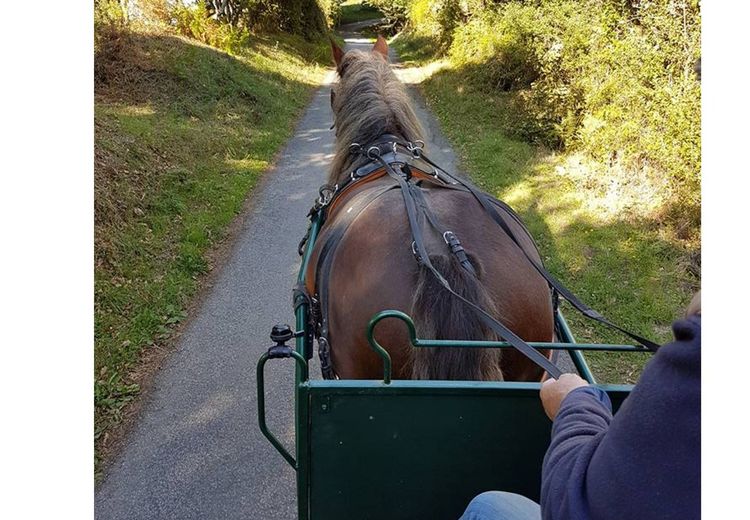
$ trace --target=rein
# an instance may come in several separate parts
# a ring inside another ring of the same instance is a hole
[[[395,184],[382,189],[368,199],[363,209],[380,195],[391,189],[399,188],[403,197],[413,241],[411,248],[417,262],[428,269],[444,288],[468,307],[491,329],[501,338],[557,379],[563,373],[558,367],[479,306],[457,293],[446,279],[431,263],[420,223],[421,216],[442,236],[447,247],[466,271],[476,277],[476,272],[456,234],[442,225],[430,209],[416,181],[425,180],[445,188],[469,191],[489,215],[511,239],[541,276],[545,279],[552,290],[555,310],[560,295],[586,317],[625,334],[646,349],[655,352],[661,346],[611,322],[599,313],[583,303],[542,265],[529,255],[498,211],[498,208],[515,220],[522,228],[526,229],[517,214],[506,204],[483,192],[470,182],[446,171],[423,154],[424,143],[420,141],[414,143],[403,141],[392,135],[385,135],[368,147],[353,142],[348,149],[352,155],[363,157],[364,161],[341,182],[334,185],[324,184],[320,189],[318,198],[308,214],[311,220],[319,219],[321,227],[344,194],[357,187],[387,175],[394,180]],[[321,293],[319,302],[310,297],[306,287],[295,288],[295,301],[310,301],[318,306],[318,312],[311,317],[317,331],[323,376],[329,379],[335,377],[330,357],[327,317],[325,311],[327,304],[327,283],[320,283]],[[338,243],[348,228],[346,221],[340,231],[325,243],[317,271],[326,276],[333,255],[329,253]],[[303,254],[304,247],[309,237],[309,229],[299,246],[299,255]]]

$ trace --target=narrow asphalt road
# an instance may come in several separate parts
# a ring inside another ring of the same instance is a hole
[[[202,306],[182,336],[178,348],[158,374],[139,421],[95,494],[96,517],[100,520],[132,519],[217,519],[288,520],[296,518],[296,491],[293,471],[262,436],[256,424],[255,363],[269,344],[269,328],[276,322],[294,323],[291,305],[291,291],[300,261],[295,249],[308,224],[305,216],[325,177],[333,152],[334,138],[328,88],[324,85],[315,95],[273,170],[252,196],[254,200],[231,254]],[[278,362],[267,365],[266,379],[268,424],[290,448],[294,443],[293,382],[293,363]],[[414,87],[409,87],[427,134],[427,149],[438,163],[454,170],[457,161]],[[369,48],[372,44],[353,33],[346,33],[347,49]],[[326,79],[326,86],[335,79],[332,72]],[[319,370],[315,366],[310,373],[319,378]]]

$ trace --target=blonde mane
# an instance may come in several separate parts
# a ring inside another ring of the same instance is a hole
[[[353,50],[344,54],[338,67],[339,81],[333,88],[332,104],[336,131],[336,150],[328,180],[332,184],[339,182],[343,176],[347,175],[358,159],[349,153],[350,143],[358,143],[364,146],[374,141],[384,134],[391,134],[412,142],[423,139],[423,130],[411,106],[409,97],[404,86],[394,73],[383,55],[376,51],[368,52]]]

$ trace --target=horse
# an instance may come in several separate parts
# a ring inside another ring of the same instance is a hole
[[[379,379],[383,373],[382,359],[369,347],[366,332],[370,318],[384,309],[400,310],[412,316],[419,338],[465,340],[502,340],[471,308],[450,293],[425,266],[416,261],[404,200],[387,174],[369,182],[346,189],[331,207],[314,246],[306,272],[307,292],[320,300],[320,291],[326,296],[319,312],[326,317],[323,341],[330,350],[331,373],[342,379]],[[514,243],[470,193],[425,183],[420,190],[437,218],[459,237],[473,271],[465,270],[437,233],[424,232],[430,260],[457,294],[474,303],[527,342],[550,342],[554,336],[553,304],[549,286],[530,263],[529,258],[542,263],[533,241],[520,220],[506,219],[518,243]],[[331,41],[338,79],[330,91],[336,141],[328,182],[330,186],[341,186],[356,168],[369,161],[366,156],[351,154],[352,146],[366,146],[389,134],[407,143],[423,142],[423,130],[413,110],[407,90],[390,67],[387,42],[379,36],[371,51],[353,50],[345,52]],[[541,381],[545,371],[515,349],[479,348],[412,348],[403,322],[393,319],[379,322],[374,333],[376,339],[390,354],[394,379]],[[326,280],[317,279],[323,255],[328,261]],[[551,350],[538,350],[550,360]],[[325,252],[333,241],[336,250]]]

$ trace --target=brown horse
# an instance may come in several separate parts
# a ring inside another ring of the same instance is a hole
[[[399,189],[385,190],[394,181],[386,175],[366,183],[361,180],[336,199],[319,234],[306,275],[310,294],[318,295],[315,278],[322,248],[338,233],[327,279],[326,331],[334,372],[342,379],[377,379],[382,377],[382,360],[370,349],[366,337],[367,322],[379,311],[396,308],[412,316],[420,338],[484,340],[499,340],[471,309],[447,292],[434,275],[416,261],[403,198]],[[549,287],[508,235],[498,226],[469,192],[424,185],[423,193],[438,219],[459,236],[477,275],[470,274],[447,249],[442,237],[436,233],[424,232],[430,260],[458,293],[477,304],[526,341],[551,341],[553,337],[553,312]],[[422,131],[404,87],[389,67],[386,41],[380,37],[371,52],[353,51],[345,52],[332,43],[339,80],[332,91],[331,100],[335,121],[337,148],[329,179],[331,185],[343,182],[366,158],[349,153],[351,143],[370,144],[388,133],[412,143],[422,139]],[[506,380],[540,381],[543,370],[516,350],[457,348],[411,348],[404,324],[397,319],[379,322],[375,334],[378,342],[388,350],[393,362],[393,377],[401,379]],[[534,244],[521,224],[510,218],[507,223],[528,254],[540,263]],[[548,358],[551,351],[540,351]]]

